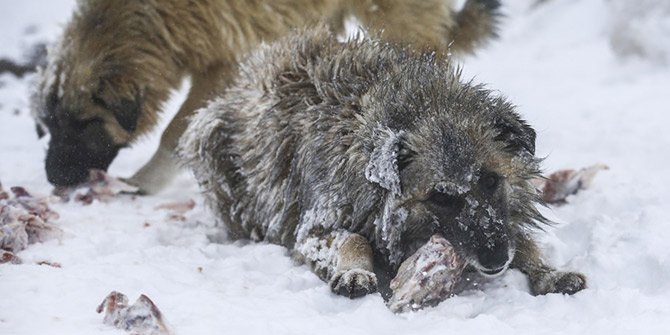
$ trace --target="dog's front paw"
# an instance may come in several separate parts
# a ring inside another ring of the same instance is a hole
[[[531,281],[531,288],[534,295],[542,295],[550,293],[559,293],[571,295],[586,288],[586,278],[583,274],[575,272],[564,272],[556,271],[554,272],[547,273],[539,278]]]
[[[377,279],[375,274],[369,271],[358,269],[350,269],[352,270],[341,271],[336,274],[332,279],[330,283],[331,289],[334,293],[351,298],[357,298],[377,291]]]
[[[571,295],[586,288],[586,278],[583,274],[575,272],[560,272],[555,275],[557,275],[557,279],[554,285],[554,293],[560,293],[567,294]]]

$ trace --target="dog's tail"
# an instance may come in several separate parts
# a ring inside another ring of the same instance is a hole
[[[467,0],[461,10],[455,14],[454,20],[455,24],[451,29],[449,36],[453,38],[450,45],[450,50],[459,53],[472,53],[479,47],[484,45],[490,40],[498,36],[497,30],[501,15],[500,10],[501,2],[498,0]]]

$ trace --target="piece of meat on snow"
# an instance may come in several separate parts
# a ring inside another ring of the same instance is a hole
[[[546,203],[553,204],[560,204],[565,203],[567,197],[580,191],[588,188],[591,184],[596,174],[600,171],[610,169],[605,164],[596,164],[579,170],[569,169],[559,170],[554,172],[547,177],[538,178],[533,180],[534,185],[541,191],[542,198]]]
[[[0,248],[8,253],[3,254],[3,260],[7,259],[11,261],[4,262],[17,263],[21,261],[14,254],[26,248],[30,244],[46,241],[51,238],[57,238],[61,236],[62,232],[60,228],[50,222],[58,218],[58,214],[50,209],[48,205],[49,197],[33,197],[24,187],[11,187],[12,196],[3,190],[0,183]]]
[[[393,293],[386,305],[395,313],[417,310],[429,306],[434,306],[452,296],[455,285],[460,279],[466,264],[462,258],[458,256],[453,247],[445,238],[439,235],[433,235],[428,242],[402,263],[395,278],[391,282],[390,286]]]
[[[134,335],[171,335],[172,333],[168,328],[163,320],[162,314],[153,302],[146,296],[142,294],[133,305],[128,305],[128,299],[124,294],[114,291],[112,291],[95,310],[99,313],[105,312],[103,323],[129,332]]]
[[[136,194],[140,191],[138,188],[129,184],[118,178],[115,178],[107,174],[105,171],[92,169],[89,173],[89,180],[82,184],[72,187],[58,187],[54,189],[53,194],[58,196],[66,200],[73,198],[75,202],[81,203],[85,205],[89,205],[95,200],[106,202],[122,194]]]

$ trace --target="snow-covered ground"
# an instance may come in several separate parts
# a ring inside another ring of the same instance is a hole
[[[570,204],[542,211],[560,224],[539,235],[548,258],[559,267],[583,271],[589,278],[589,288],[573,296],[553,295],[534,297],[529,294],[525,277],[515,270],[448,300],[437,307],[401,315],[391,314],[378,294],[355,300],[335,296],[307,267],[294,266],[283,248],[274,245],[209,242],[212,218],[204,209],[195,184],[187,172],[160,195],[83,206],[76,203],[51,205],[61,216],[57,223],[65,232],[63,238],[33,245],[19,253],[23,265],[0,265],[0,334],[124,334],[104,324],[94,309],[113,289],[127,294],[132,301],[142,293],[153,299],[176,334],[471,334],[666,334],[670,333],[670,175],[668,171],[670,140],[670,40],[670,7],[665,0],[550,0],[534,8],[534,0],[506,1],[506,13],[500,39],[464,62],[466,74],[510,97],[538,132],[538,153],[546,159],[545,170],[605,163],[611,168],[597,177],[592,188],[568,199]],[[28,109],[27,89],[30,78],[19,79],[3,74],[0,79],[0,179],[5,187],[21,184],[34,193],[50,193],[43,169],[46,141],[37,139]],[[54,40],[74,6],[74,0],[26,0],[0,3],[0,57],[20,58],[33,42]],[[156,133],[131,150],[125,150],[109,170],[113,175],[128,175],[148,158],[158,141]],[[160,203],[193,198],[198,203],[185,222],[170,220],[166,211],[154,209]],[[186,92],[182,88],[168,106],[174,112]],[[61,268],[35,264],[40,261],[58,262]]]

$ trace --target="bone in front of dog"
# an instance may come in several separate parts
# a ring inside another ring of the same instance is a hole
[[[567,197],[589,187],[598,172],[609,169],[609,167],[603,164],[596,164],[591,166],[577,170],[568,169],[555,171],[547,177],[534,180],[536,187],[542,191],[542,198],[546,203],[555,204],[560,204],[565,202]]]
[[[91,204],[95,200],[105,202],[121,194],[133,194],[137,193],[139,189],[137,187],[130,185],[119,179],[109,176],[105,171],[92,169],[89,173],[89,180],[81,185],[74,187],[58,187],[54,189],[53,194],[67,200],[72,198],[77,202],[87,205]]]
[[[134,335],[171,335],[172,333],[167,327],[162,318],[162,314],[153,302],[146,296],[142,294],[133,305],[129,306],[127,297],[121,293],[114,291],[110,293],[96,309],[97,313],[101,313],[105,311],[104,323],[129,332]]]
[[[387,303],[388,307],[395,313],[411,311],[435,305],[451,296],[455,285],[461,277],[462,272],[465,266],[465,262],[456,253],[452,245],[444,237],[434,234],[429,241],[401,264],[397,274],[390,284],[393,294]]]

